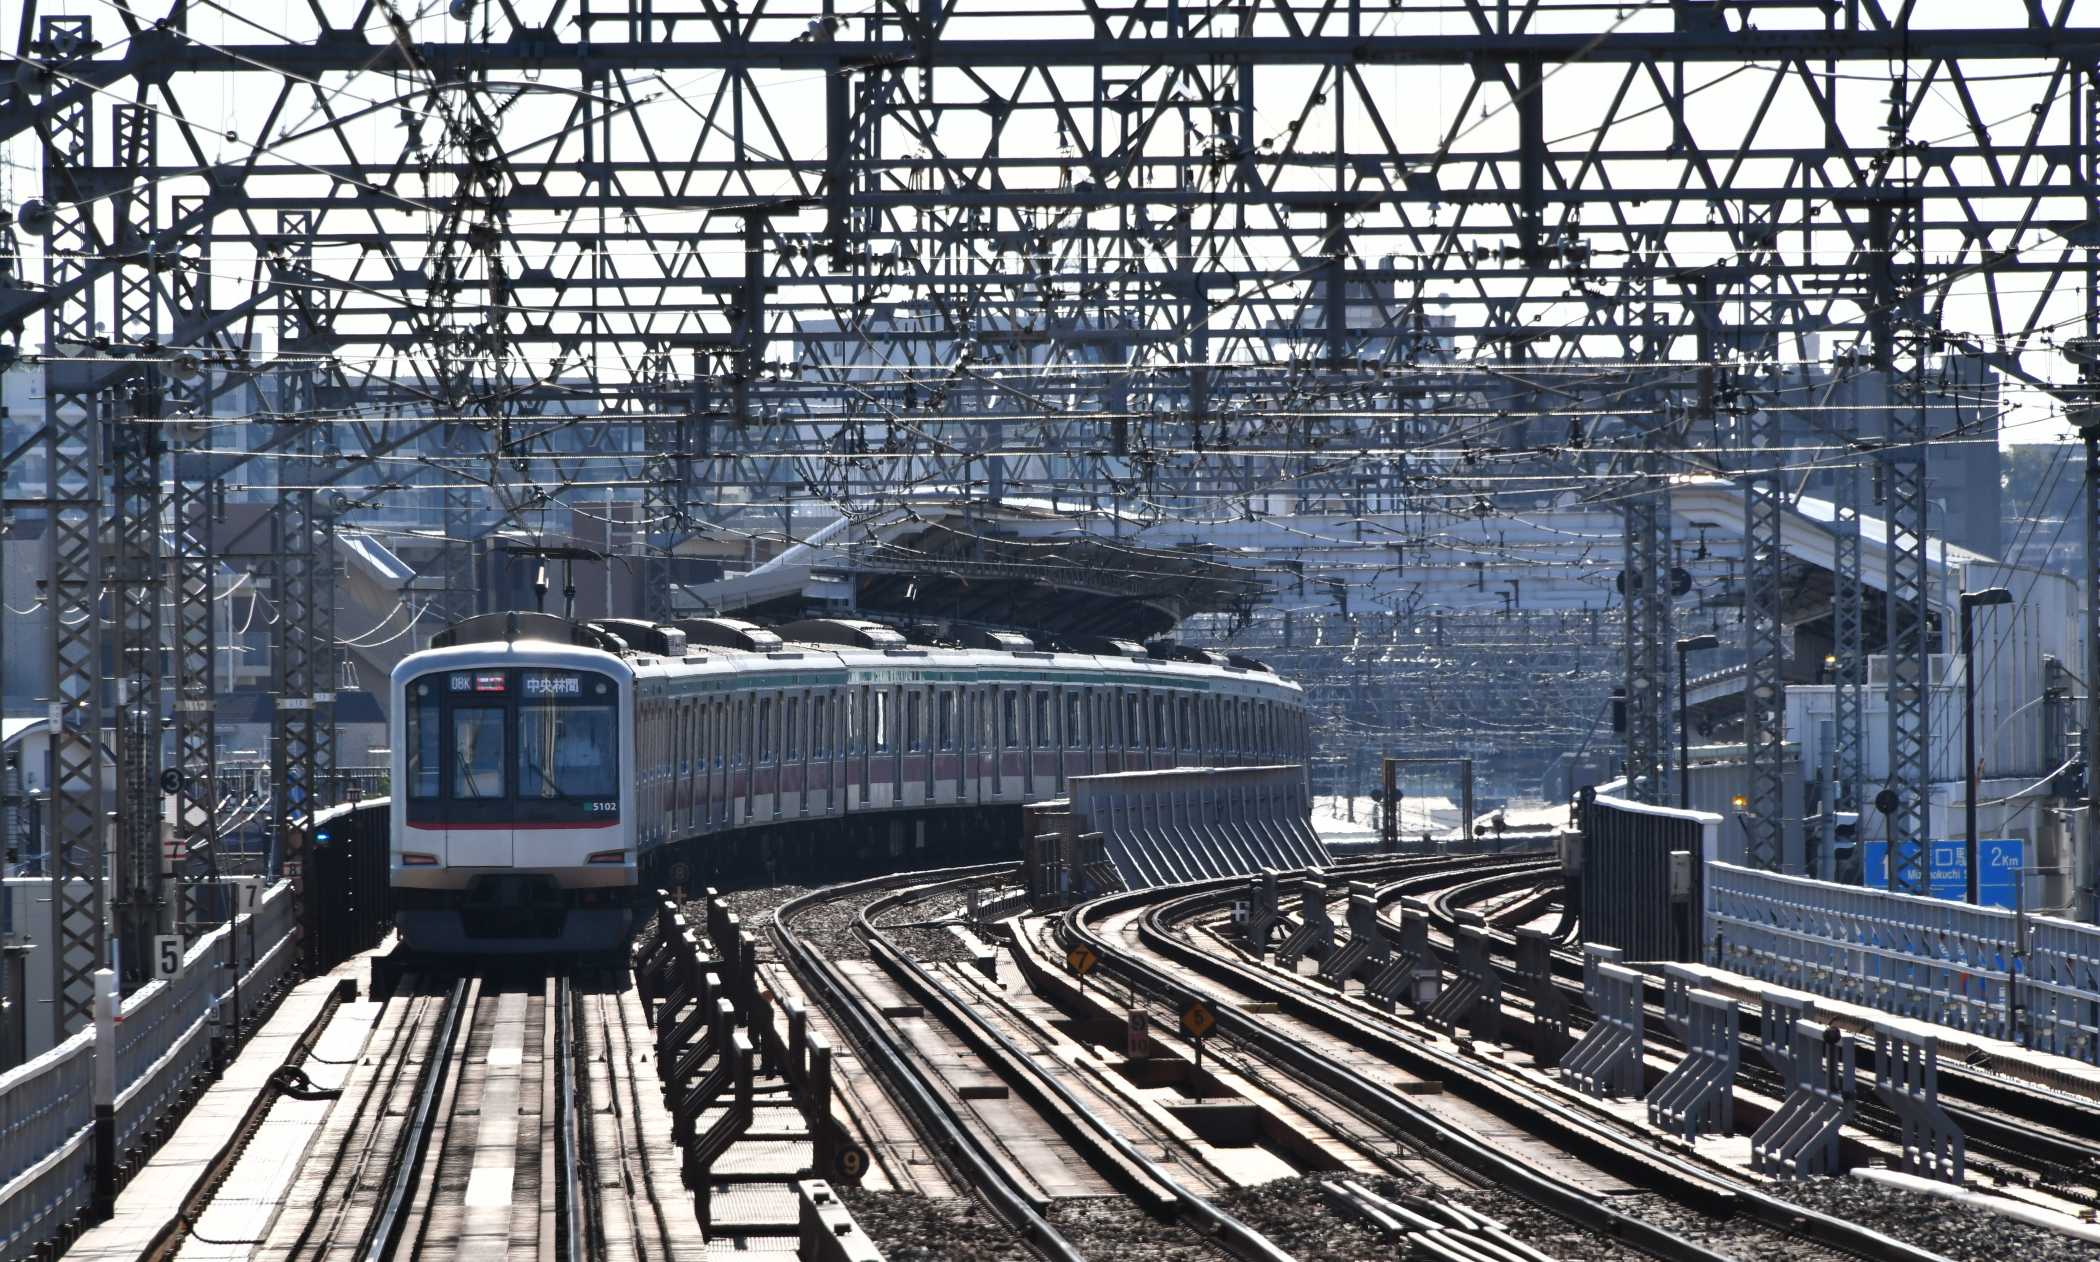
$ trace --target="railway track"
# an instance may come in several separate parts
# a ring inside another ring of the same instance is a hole
[[[886,1014],[854,985],[833,949],[820,950],[802,934],[802,918],[813,910],[839,904],[854,905],[918,884],[974,881],[1011,870],[1003,864],[878,878],[819,889],[781,903],[773,912],[771,933],[788,968],[881,1077],[900,1110],[954,1172],[956,1185],[970,1187],[1022,1244],[1039,1256],[1063,1262],[1079,1262],[1085,1256],[1047,1217],[1036,1197],[1016,1178],[1002,1155],[975,1127],[962,1109],[913,1055],[894,1024],[895,1013]]]
[[[1151,1242],[1173,1255],[1220,1255],[1258,1262],[1288,1262],[1291,1255],[1207,1197],[1223,1181],[1196,1162],[1171,1169],[1147,1153],[1182,1149],[1176,1136],[1148,1122],[1140,1110],[1069,1067],[1056,1068],[1056,1052],[996,988],[969,985],[962,970],[926,962],[916,939],[924,919],[914,910],[940,903],[1011,872],[1002,867],[881,879],[822,891],[779,908],[774,927],[786,955],[839,1024],[865,1043],[871,1061],[882,1065],[905,1108],[956,1168],[956,1182],[976,1187],[1021,1241],[1042,1257],[1100,1257],[1103,1236],[1122,1234],[1125,1251]],[[797,933],[797,914],[817,905],[849,904],[850,929],[872,969],[841,968],[836,950],[818,950]]]
[[[1281,1072],[1321,1084],[1338,1098],[1354,1101],[1376,1122],[1407,1136],[1479,1178],[1519,1191],[1526,1199],[1603,1237],[1621,1241],[1653,1256],[1687,1262],[1756,1254],[1780,1258],[1861,1258],[1911,1262],[1936,1256],[1872,1231],[1822,1216],[1595,1126],[1590,1120],[1485,1065],[1417,1039],[1398,1037],[1386,1021],[1296,976],[1250,963],[1217,938],[1185,933],[1188,922],[1222,909],[1240,890],[1237,881],[1207,887],[1103,899],[1066,914],[1057,928],[1061,944],[1087,946],[1134,988],[1171,1001],[1194,993],[1215,997],[1220,1030],[1232,1043]],[[1619,1210],[1595,1188],[1614,1179],[1649,1197],[1637,1213]],[[1452,865],[1432,861],[1413,865],[1406,880],[1413,889],[1451,881]],[[1700,1242],[1726,1232],[1726,1249]]]
[[[374,1030],[370,1053],[356,1067],[301,1169],[294,1191],[253,1256],[259,1259],[318,1259],[341,1262],[492,1255],[556,1262],[672,1258],[701,1242],[689,1205],[668,1202],[656,1163],[676,1160],[637,1128],[634,1093],[658,1088],[633,1072],[646,1058],[630,1054],[619,984],[588,977],[494,974],[459,978],[406,977]]]
[[[1271,1092],[1258,1071],[1238,1072],[1215,1060],[1187,1077],[1190,1111],[1223,1110],[1235,1117],[1262,1115],[1264,1140],[1222,1139],[1222,1149],[1160,1120],[1167,1111],[1144,1099],[1159,1083],[1134,1083],[1178,1066],[1170,1055],[1144,1055],[1119,1022],[1113,1048],[1095,1023],[1024,988],[1002,987],[928,940],[929,909],[956,904],[965,888],[1005,876],[1004,868],[890,878],[815,892],[777,908],[775,930],[817,994],[832,1006],[840,1027],[882,1033],[864,1060],[914,1080],[901,1094],[944,1113],[933,1142],[950,1150],[960,1141],[955,1184],[996,1180],[988,1200],[1010,1211],[1007,1221],[1040,1255],[1100,1258],[1222,1256],[1285,1262],[1347,1218],[1357,1223],[1434,1222],[1433,1236],[1499,1243],[1502,1257],[1537,1260],[1495,1222],[1451,1207],[1383,1200],[1365,1184],[1420,1172],[1421,1154],[1409,1151],[1396,1160],[1392,1141],[1338,1115],[1329,1104]],[[817,941],[804,941],[798,918],[822,908],[833,927]],[[1084,1167],[1115,1199],[1072,1186],[1076,1167]],[[1237,1210],[1242,1203],[1261,1214],[1258,1223]],[[1279,1186],[1300,1199],[1267,1194]],[[1164,1051],[1146,1035],[1142,1048]]]
[[[1970,1169],[2003,1185],[2033,1188],[2086,1207],[2100,1207],[2100,1110],[1947,1062],[1940,1069],[1941,1106],[1963,1130]],[[1432,912],[1432,942],[1448,960],[1454,957],[1458,911],[1489,905],[1538,878],[1556,875],[1549,864],[1534,873],[1502,874],[1446,886],[1427,899]],[[1538,916],[1551,892],[1544,890],[1486,915],[1497,969],[1507,984],[1504,1002],[1528,1014],[1531,1005],[1516,973],[1513,926]],[[1745,1049],[1737,1080],[1744,1086],[1776,1100],[1785,1093],[1781,1076],[1756,1055],[1749,1042],[1759,1031],[1755,1012],[1742,1015]],[[1900,1142],[1902,1121],[1873,1094],[1862,1091],[1852,1126],[1884,1141]],[[1555,954],[1556,985],[1571,1002],[1581,998],[1582,958],[1569,937]],[[1652,1046],[1682,1052],[1682,1045],[1664,1019],[1660,983],[1648,987],[1648,1034]],[[1379,891],[1381,901],[1397,900],[1406,890],[1400,882]],[[1871,1050],[1862,1048],[1862,1069],[1871,1067]],[[1570,1012],[1586,1012],[1575,1002]]]

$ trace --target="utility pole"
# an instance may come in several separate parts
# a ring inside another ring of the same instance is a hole
[[[2100,318],[2089,311],[2089,336],[2065,343],[2065,353],[2079,369],[2080,381],[2077,397],[2067,412],[2084,445],[2085,475],[2082,498],[2084,537],[2082,586],[2085,602],[2083,634],[2085,701],[2082,711],[2082,749],[2086,764],[2086,819],[2083,844],[2076,848],[2074,914],[2085,920],[2100,919],[2100,847],[2096,847],[2096,820],[2100,820],[2100,774],[2096,774],[2095,754],[2100,748],[2100,689],[2093,685],[2100,677],[2100,326]],[[2100,288],[2092,288],[2093,301],[2100,302]]]

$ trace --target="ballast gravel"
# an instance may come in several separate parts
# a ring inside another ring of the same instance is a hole
[[[1778,1186],[1775,1190],[1784,1198],[1831,1215],[1870,1226],[1880,1232],[1960,1262],[2089,1262],[2100,1255],[2099,1245],[1934,1196],[1849,1176],[1808,1180]]]
[[[1400,1244],[1362,1216],[1332,1207],[1319,1184],[1351,1176],[1319,1173],[1230,1190],[1212,1199],[1217,1207],[1241,1220],[1302,1262],[1379,1262],[1399,1256]],[[1451,1201],[1502,1224],[1514,1238],[1562,1262],[1644,1262],[1646,1256],[1556,1217],[1512,1195],[1486,1188],[1435,1189],[1421,1182],[1388,1176],[1357,1177],[1355,1181],[1368,1190],[1395,1202],[1412,1198]]]
[[[874,1242],[888,1262],[1021,1262],[1034,1256],[990,1211],[972,1198],[931,1198],[908,1192],[874,1192],[853,1188],[838,1188],[839,1196],[862,1231]]]

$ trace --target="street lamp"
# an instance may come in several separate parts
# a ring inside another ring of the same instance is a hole
[[[1979,854],[1977,808],[1979,773],[1977,762],[1975,719],[1975,664],[1973,654],[1972,610],[1977,607],[2012,604],[2012,592],[2002,586],[1971,592],[1963,591],[1959,598],[1961,652],[1963,656],[1964,697],[1965,811],[1966,899],[1971,905],[1979,903]]]
[[[1689,653],[1717,648],[1721,642],[1715,634],[1704,634],[1676,640],[1678,668],[1679,701],[1680,809],[1689,809],[1688,705],[1686,660]]]

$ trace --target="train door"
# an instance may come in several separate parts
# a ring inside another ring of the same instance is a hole
[[[703,749],[703,727],[704,705],[696,696],[688,699],[684,707],[687,741],[686,795],[687,801],[685,834],[690,835],[699,831],[704,825],[702,801],[705,781],[705,765]]]
[[[1122,726],[1120,747],[1123,753],[1123,769],[1128,772],[1144,769],[1142,720],[1143,700],[1141,690],[1126,687],[1121,696]]]
[[[1120,709],[1120,688],[1110,687],[1103,690],[1099,739],[1102,771],[1113,774],[1122,770],[1122,762],[1118,752],[1119,747]]]
[[[730,700],[728,711],[729,743],[729,781],[730,811],[727,823],[732,827],[742,825],[747,817],[749,776],[748,767],[751,750],[748,726],[748,697],[735,697]]]
[[[713,703],[703,696],[696,701],[696,726],[697,734],[696,757],[696,831],[705,832],[713,827],[715,803],[713,758],[717,747],[713,718]]]
[[[771,692],[761,699],[764,710],[758,744],[760,766],[754,790],[756,818],[769,820],[779,818],[781,786],[784,782],[785,692]]]
[[[923,803],[925,767],[931,762],[926,743],[928,729],[927,696],[923,686],[909,686],[898,689],[900,719],[899,750],[900,779],[898,805],[913,805]]]
[[[1080,695],[1077,688],[1067,686],[1058,688],[1055,708],[1058,712],[1058,732],[1055,775],[1056,792],[1064,792],[1069,772],[1070,752],[1074,747],[1079,728]]]
[[[1089,715],[1087,765],[1089,775],[1106,771],[1106,749],[1109,727],[1106,710],[1108,691],[1100,685],[1091,685],[1086,692]]]
[[[824,727],[832,718],[832,696],[824,689],[811,689],[808,693],[808,757],[802,766],[802,815],[820,815],[832,807],[832,779],[829,775],[829,766],[832,762],[832,734]]]
[[[1105,689],[1087,689],[1086,694],[1086,770],[1090,776],[1109,769],[1109,692]]]
[[[849,793],[857,804],[864,808],[872,802],[869,787],[869,696],[871,689],[864,685],[849,691]]]
[[[845,810],[847,773],[846,757],[849,690],[844,688],[830,689],[828,706],[830,729],[829,744],[830,756],[827,761],[828,791],[827,806],[830,813],[839,814]]]
[[[1002,798],[1019,792],[1022,781],[1022,753],[1023,737],[1020,707],[1020,692],[1016,689],[1001,689],[998,695],[999,701],[998,734],[1000,754],[998,760],[998,793]]]
[[[905,735],[902,729],[903,689],[895,687],[878,689],[878,715],[881,720],[881,733],[886,743],[883,776],[887,789],[887,802],[892,807],[901,805],[902,797]]]
[[[689,835],[694,798],[692,780],[692,763],[694,743],[691,726],[693,707],[689,699],[684,699],[675,704],[672,715],[680,737],[680,757],[674,767],[675,775],[674,790],[680,804],[675,814],[676,827],[671,840]]]
[[[1020,691],[1022,722],[1021,745],[1021,792],[1024,801],[1036,797],[1036,762],[1039,745],[1034,709],[1041,699],[1041,691],[1036,688],[1025,688]]]
[[[953,691],[946,688],[929,687],[926,691],[930,712],[924,764],[923,800],[932,805],[942,800],[941,788],[952,781],[953,711]]]
[[[808,738],[808,719],[815,708],[806,688],[787,696],[787,762],[781,766],[781,812],[790,805],[786,794],[794,794],[794,814],[808,816],[808,761],[813,753]]]
[[[472,702],[456,699],[446,708],[450,729],[444,733],[445,764],[449,769],[448,795],[454,803],[499,802],[509,796],[507,781],[511,761],[507,747],[508,711],[506,698],[475,695]],[[508,867],[514,863],[513,834],[509,827],[452,827],[445,834],[446,862],[453,867]]]
[[[784,691],[782,701],[781,755],[773,814],[776,819],[786,814],[792,805],[799,815],[804,792],[803,743],[804,699],[801,691]]]
[[[979,800],[996,800],[1000,790],[1000,749],[998,737],[997,716],[999,690],[993,686],[980,686],[978,690],[977,763]]]
[[[706,702],[703,707],[703,719],[707,757],[707,822],[711,829],[720,825],[725,804],[724,771],[726,740],[725,724],[722,716],[723,702],[718,698]]]
[[[960,730],[958,734],[958,797],[963,803],[975,804],[980,800],[979,793],[980,780],[978,762],[981,748],[976,733],[979,720],[980,698],[979,689],[966,685],[960,692],[960,703],[962,708]]]
[[[689,700],[678,700],[671,711],[677,754],[672,766],[674,777],[673,783],[674,809],[672,814],[674,839],[687,835],[690,829],[693,798],[691,777],[692,773],[693,743],[691,727],[693,708]]]

